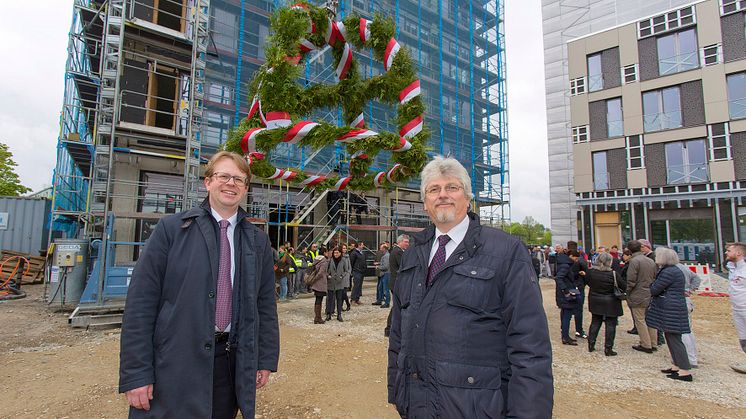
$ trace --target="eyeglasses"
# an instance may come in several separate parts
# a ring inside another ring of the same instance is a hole
[[[447,194],[454,194],[465,188],[460,185],[452,184],[448,184],[443,188],[440,186],[433,186],[426,189],[425,192],[428,195],[439,195],[444,188]]]
[[[247,185],[248,181],[247,177],[237,176],[233,176],[227,173],[219,172],[215,172],[211,177],[215,178],[221,183],[228,183],[232,179],[235,185],[243,187]]]

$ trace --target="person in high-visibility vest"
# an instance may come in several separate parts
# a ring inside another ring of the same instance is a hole
[[[288,280],[288,293],[287,297],[291,299],[295,297],[294,287],[295,281],[295,274],[297,265],[294,256],[295,251],[293,247],[286,247],[287,251],[288,261],[289,262],[288,267],[287,282]]]
[[[315,264],[316,259],[319,255],[318,246],[318,244],[314,243],[311,246],[311,248],[308,252],[309,258],[311,262],[312,266],[314,262]]]
[[[303,281],[304,279],[306,270],[309,266],[307,251],[307,247],[304,246],[300,251],[295,250],[289,254],[295,265],[294,281],[289,286],[292,290],[294,297],[302,293],[306,293],[306,287]]]

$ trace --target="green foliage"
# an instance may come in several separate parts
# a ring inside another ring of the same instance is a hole
[[[508,231],[509,233],[518,237],[525,243],[531,245],[551,245],[551,231],[547,229],[541,224],[536,221],[533,217],[527,216],[522,223],[515,222],[511,223]]]
[[[424,116],[425,108],[420,96],[399,107],[399,93],[418,78],[408,48],[401,48],[387,73],[363,80],[359,73],[358,64],[353,58],[346,77],[335,85],[315,85],[304,89],[298,82],[302,67],[291,62],[288,58],[300,55],[301,61],[308,57],[299,49],[300,39],[305,38],[320,49],[326,44],[325,35],[330,22],[326,10],[301,0],[305,10],[286,7],[277,10],[270,19],[272,32],[265,49],[266,62],[255,74],[248,87],[249,98],[260,97],[263,112],[280,111],[288,113],[295,124],[317,109],[335,107],[341,104],[345,123],[350,124],[362,112],[368,101],[375,100],[398,107],[396,122],[399,129],[418,116]],[[346,144],[347,152],[351,155],[361,150],[370,157],[366,159],[353,159],[350,163],[350,172],[353,177],[347,188],[358,190],[374,189],[374,173],[367,173],[373,157],[383,150],[393,150],[400,146],[399,133],[382,132],[377,135]],[[349,44],[357,48],[371,48],[375,59],[382,61],[388,44],[396,32],[395,23],[390,19],[378,14],[369,24],[371,36],[366,45],[359,37],[360,16],[350,15],[344,19]],[[391,176],[397,181],[404,181],[417,174],[425,164],[429,130],[423,128],[422,132],[410,139],[412,146],[409,151],[392,153],[392,162],[402,167]],[[266,178],[276,172],[269,160],[272,150],[282,141],[290,127],[262,131],[257,134],[255,148],[265,155],[265,159],[253,159],[251,167],[254,174]],[[348,126],[339,127],[326,123],[319,123],[297,145],[317,149],[334,145],[336,139],[353,129]],[[242,153],[241,140],[249,129],[264,127],[257,113],[244,120],[230,132],[224,149]],[[335,67],[342,58],[345,43],[337,41],[331,48]],[[340,178],[331,177],[315,185],[317,189],[332,188]],[[298,169],[288,168],[298,174],[291,182],[300,183],[309,176]],[[308,33],[309,19],[313,22],[314,32]],[[383,186],[391,186],[386,179]]]
[[[20,195],[31,191],[31,189],[21,185],[20,180],[14,169],[17,165],[14,161],[12,154],[6,144],[0,143],[0,196],[20,196]]]

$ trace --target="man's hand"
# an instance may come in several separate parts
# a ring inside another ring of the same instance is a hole
[[[269,377],[271,372],[268,370],[259,370],[257,371],[256,382],[256,388],[259,389],[266,385],[268,383]]]
[[[150,403],[149,401],[153,399],[153,385],[149,383],[149,385],[130,390],[125,392],[125,394],[130,405],[131,406],[137,409],[142,409],[148,411],[150,410]]]

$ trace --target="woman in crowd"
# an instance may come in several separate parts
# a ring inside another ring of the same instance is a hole
[[[574,263],[578,260],[579,255],[576,250],[570,250],[565,253],[558,253],[556,257],[557,264],[556,281],[556,304],[560,308],[561,322],[561,338],[563,344],[568,345],[577,346],[577,341],[569,336],[569,332],[570,322],[573,315],[576,314],[579,306],[580,294],[580,287],[584,286],[583,280],[578,278],[573,272],[572,267]]]
[[[593,269],[588,270],[585,278],[589,287],[589,310],[592,316],[588,339],[588,352],[594,352],[596,340],[603,322],[605,326],[604,354],[609,357],[618,355],[613,349],[618,317],[623,315],[623,310],[621,300],[615,296],[615,287],[621,290],[626,290],[626,280],[611,269],[613,258],[609,253],[600,253],[593,264]]]
[[[312,266],[309,270],[308,275],[311,276],[310,285],[311,290],[314,292],[315,299],[314,310],[314,324],[324,324],[325,322],[321,315],[321,311],[323,298],[327,294],[328,288],[328,271],[330,252],[323,247],[314,261]]]
[[[332,320],[330,319],[336,305],[337,320],[343,322],[342,313],[342,305],[345,293],[345,287],[348,282],[348,278],[351,273],[351,266],[349,262],[342,257],[342,252],[339,247],[335,247],[332,252],[332,257],[328,267],[327,301],[326,312],[326,321]]]
[[[656,252],[656,263],[659,268],[656,278],[650,288],[652,299],[646,315],[646,323],[650,327],[663,331],[674,364],[671,368],[660,370],[671,379],[692,382],[691,367],[685,346],[682,340],[682,334],[690,333],[687,308],[685,296],[685,278],[683,272],[676,266],[679,262],[678,254],[673,250],[665,247],[657,247]]]
[[[345,286],[344,291],[344,301],[346,306],[345,311],[349,311],[351,306],[349,296],[349,292],[352,287],[352,274],[350,258],[348,251],[348,247],[346,244],[342,244],[341,248],[342,250],[342,256],[347,264],[350,266],[350,273]]]

